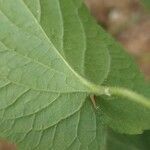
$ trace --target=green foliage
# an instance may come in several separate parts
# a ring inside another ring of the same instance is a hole
[[[140,72],[133,59],[125,53],[121,46],[112,39],[104,30],[99,27],[89,14],[81,0],[14,0],[0,0],[0,137],[8,139],[16,143],[20,150],[42,150],[61,150],[94,150],[105,149],[106,143],[107,128],[108,126],[117,131],[123,133],[136,134],[141,133],[145,130],[150,128],[150,83],[144,81],[143,75]],[[96,100],[96,104],[100,109],[95,109],[92,104],[90,98],[91,93],[97,95]]]
[[[141,0],[141,1],[146,9],[149,11],[150,9],[150,1],[148,0]]]
[[[123,135],[115,133],[111,131],[108,131],[107,142],[107,148],[105,149],[110,150],[121,150],[119,149],[124,150],[149,150],[150,144],[150,133],[149,131],[142,133],[144,134],[138,135]]]

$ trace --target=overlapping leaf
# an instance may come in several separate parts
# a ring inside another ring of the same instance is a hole
[[[129,149],[127,150],[147,150],[149,149],[150,139],[150,135],[149,131],[144,132],[143,134],[137,135],[124,135],[118,134],[114,132],[110,131],[108,131],[107,146],[107,148],[105,149],[112,150],[118,150],[120,149],[125,150]]]

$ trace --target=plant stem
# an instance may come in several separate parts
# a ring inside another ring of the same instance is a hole
[[[109,89],[108,87],[110,95],[118,96],[122,97],[127,98],[131,101],[132,101],[144,106],[144,107],[148,107],[146,108],[150,109],[150,99],[148,99],[145,97],[135,92],[128,90],[124,88],[116,87],[110,87]]]

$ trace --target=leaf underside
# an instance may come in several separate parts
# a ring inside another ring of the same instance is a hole
[[[150,129],[150,110],[133,102],[129,101],[120,97],[97,96],[96,102],[99,109],[97,110],[93,107],[89,97],[92,88],[91,85],[98,85],[124,87],[135,91],[149,98],[150,98],[150,84],[144,82],[143,77],[139,71],[132,58],[128,56],[116,42],[99,27],[91,17],[81,0],[0,0],[0,137],[8,139],[16,143],[20,150],[31,150],[35,149],[54,150],[94,150],[105,149],[106,141],[106,125],[119,132],[133,134],[140,133],[146,129]]]
[[[106,146],[107,148],[105,149],[110,150],[120,150],[118,149],[127,150],[149,150],[150,144],[150,132],[148,131],[144,132],[143,134],[137,135],[123,135],[115,133],[111,131],[108,131],[107,146]]]

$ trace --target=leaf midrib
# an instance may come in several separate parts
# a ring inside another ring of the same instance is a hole
[[[103,91],[102,91],[101,90],[101,88],[97,88],[97,85],[93,84],[95,83],[92,83],[77,73],[68,63],[59,52],[54,45],[50,40],[47,35],[44,31],[42,27],[39,24],[37,20],[28,7],[23,0],[21,0],[21,1],[26,8],[33,18],[37,25],[40,29],[47,40],[48,43],[51,44],[52,44],[53,48],[58,55],[65,64],[74,75],[74,76],[78,78],[81,82],[82,83],[87,87],[89,88],[89,91],[86,92],[94,92],[94,94],[96,89],[96,91],[101,91],[101,92],[104,94]]]
[[[94,93],[96,92],[94,91],[100,91],[100,93],[104,93],[101,90],[101,88],[97,88],[97,86],[89,81],[85,78],[78,74],[68,63],[59,52],[54,45],[50,40],[46,34],[37,20],[28,7],[23,0],[19,1],[23,3],[22,4],[31,15],[34,20],[36,24],[40,29],[47,41],[52,46],[53,50],[55,50],[56,53],[65,64],[67,68],[71,71],[76,78],[80,80],[80,82],[88,88],[89,89],[84,89],[88,91],[85,92]],[[55,69],[50,68],[46,65],[38,61],[32,60],[33,59],[29,57],[25,57],[29,59],[30,59],[35,62],[41,65],[43,65],[43,66],[52,70],[53,70]],[[25,87],[28,87],[23,84],[21,84],[17,82],[12,81],[10,82],[14,82],[16,84],[21,85]],[[11,21],[3,11],[1,9],[1,11],[10,22],[11,22]],[[8,48],[4,43],[3,44]],[[37,90],[41,90],[43,89],[39,89]],[[83,91],[79,91],[77,92],[81,92]],[[63,73],[61,72],[59,72],[58,70],[59,73]],[[55,70],[55,71],[57,72],[57,70]],[[24,55],[23,57],[25,58]],[[9,78],[8,80],[10,81]],[[45,90],[48,91],[50,90]],[[7,79],[6,77],[5,79]]]
[[[19,1],[22,3],[23,7],[25,7],[27,10],[29,14],[30,12],[31,16],[35,22],[35,23],[39,28],[41,31],[41,32],[45,38],[47,42],[51,45],[53,49],[60,58],[65,64],[66,66],[72,73],[81,83],[81,84],[85,86],[85,90],[84,92],[88,93],[92,93],[100,95],[105,95],[110,96],[110,94],[113,95],[115,95],[123,97],[129,98],[129,100],[134,101],[138,103],[142,104],[142,105],[147,107],[150,108],[150,103],[148,99],[144,97],[142,98],[144,99],[140,99],[140,100],[135,97],[136,98],[132,99],[134,97],[130,97],[130,93],[129,95],[125,95],[123,94],[124,90],[123,88],[118,90],[117,91],[115,87],[113,87],[99,86],[89,81],[85,78],[78,74],[68,63],[59,52],[50,40],[44,31],[35,17],[27,6],[24,2],[25,1]],[[125,89],[126,90],[134,95],[140,95],[132,91]],[[80,92],[82,91],[77,91]],[[23,86],[25,86],[24,84]],[[39,90],[41,90],[40,88]],[[49,92],[48,90],[47,92]],[[59,91],[58,93],[60,93]],[[67,93],[69,93],[68,91]]]

